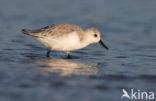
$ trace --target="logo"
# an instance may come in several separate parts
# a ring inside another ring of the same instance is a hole
[[[131,89],[129,94],[125,89],[122,89],[123,95],[122,93],[121,99],[128,98],[129,99],[133,99],[144,100],[142,99],[153,100],[154,98],[154,92],[149,92],[141,91],[140,89],[136,90]]]

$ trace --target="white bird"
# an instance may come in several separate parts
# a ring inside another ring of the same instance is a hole
[[[89,45],[90,44],[95,43],[99,43],[105,48],[108,50],[108,47],[104,44],[100,38],[100,33],[97,29],[92,27],[93,28],[89,28],[85,30],[84,30],[78,26],[77,25],[65,23],[66,24],[53,24],[53,25],[38,29],[33,30],[23,29],[22,30],[23,33],[34,37],[38,40],[43,44],[49,48],[49,49],[46,55],[47,55],[48,58],[50,55],[51,50],[62,51],[66,52],[68,54],[68,58],[70,58],[70,51],[71,51],[83,48]]]
[[[130,97],[125,89],[122,89],[123,93],[123,96],[122,94],[121,99],[124,97],[126,97],[130,99]]]

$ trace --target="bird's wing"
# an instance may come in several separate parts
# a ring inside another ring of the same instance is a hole
[[[78,26],[73,24],[55,24],[42,28],[34,30],[29,30],[30,33],[33,34],[38,37],[52,37],[53,38],[58,37],[69,34],[75,31],[78,32],[82,33],[83,30]]]

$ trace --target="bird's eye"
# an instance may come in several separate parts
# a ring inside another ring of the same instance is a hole
[[[94,34],[94,37],[97,37],[97,34]]]

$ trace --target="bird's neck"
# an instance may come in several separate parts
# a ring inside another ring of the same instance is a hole
[[[83,48],[87,46],[92,43],[89,39],[90,38],[85,38],[81,40],[80,43],[81,48]]]

